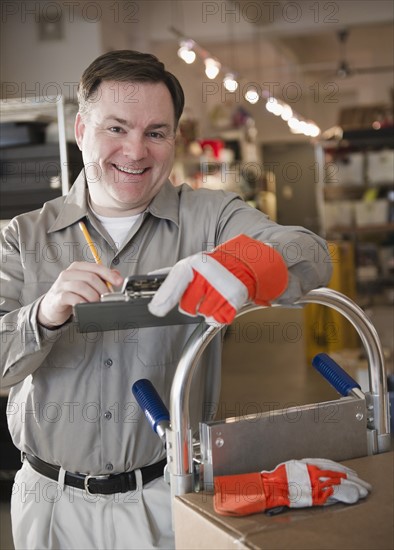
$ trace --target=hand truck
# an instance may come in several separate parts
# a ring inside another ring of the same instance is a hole
[[[324,354],[316,358],[318,369],[343,396],[335,400],[296,407],[297,422],[288,422],[289,409],[236,418],[200,423],[200,441],[194,441],[190,424],[189,399],[193,376],[202,353],[216,335],[223,329],[225,325],[207,325],[202,332],[200,324],[190,337],[184,349],[173,380],[170,399],[170,416],[150,403],[149,399],[140,401],[133,389],[135,395],[155,430],[166,441],[167,455],[166,475],[171,487],[172,497],[201,490],[212,491],[214,476],[251,472],[272,468],[284,461],[309,457],[319,457],[338,461],[390,451],[389,406],[387,384],[382,347],[376,330],[361,308],[343,294],[327,288],[320,288],[311,291],[294,304],[299,306],[314,303],[333,308],[344,316],[358,332],[367,355],[369,374],[369,391],[363,393],[356,383]],[[263,307],[250,304],[238,312],[238,317]],[[323,414],[330,410],[335,411],[335,422],[328,421],[332,415]]]

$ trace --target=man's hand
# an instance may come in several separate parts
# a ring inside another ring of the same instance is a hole
[[[72,307],[77,304],[81,303],[98,301],[101,294],[108,292],[107,281],[115,286],[122,285],[123,278],[118,271],[110,269],[102,265],[88,262],[74,262],[67,269],[62,272],[42,300],[39,307],[37,317],[39,323],[47,328],[53,328],[60,326],[68,320],[72,313]]]
[[[268,245],[244,235],[240,235],[216,247],[212,252],[195,254],[180,261],[174,266],[148,306],[151,313],[158,316],[165,316],[178,302],[180,311],[192,316],[203,315],[209,321],[230,324],[238,311],[248,300],[260,305],[268,305],[286,289],[288,281],[287,267],[281,255],[273,248]]]

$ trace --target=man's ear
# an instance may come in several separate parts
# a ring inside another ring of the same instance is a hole
[[[85,129],[85,125],[82,118],[81,113],[78,112],[76,116],[74,128],[75,132],[75,136],[76,142],[80,150],[82,150],[82,142],[84,134]]]

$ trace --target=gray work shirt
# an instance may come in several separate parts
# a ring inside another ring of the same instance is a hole
[[[175,187],[167,180],[119,249],[88,207],[86,182],[83,171],[66,197],[60,197],[45,204],[42,209],[15,217],[2,232],[1,311],[6,312],[1,321],[2,355],[2,387],[9,387],[8,424],[14,443],[19,449],[65,469],[98,475],[127,471],[156,462],[165,456],[162,442],[149,426],[132,395],[131,386],[138,379],[149,378],[168,407],[172,379],[186,341],[195,325],[119,330],[81,334],[72,321],[51,332],[38,325],[36,317],[39,302],[61,272],[74,261],[93,261],[77,222],[86,217],[87,227],[100,253],[104,265],[117,268],[124,277],[174,265],[180,259],[213,247],[241,233],[271,244],[282,254],[289,268],[290,283],[278,301],[291,303],[313,288],[327,284],[332,270],[325,242],[302,227],[283,227],[272,222],[261,212],[248,206],[236,194],[202,189],[193,190],[187,185]],[[220,388],[220,340],[208,346],[193,385],[195,408],[200,419],[214,410]]]

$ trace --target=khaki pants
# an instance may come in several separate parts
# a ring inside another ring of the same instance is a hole
[[[154,548],[169,549],[175,548],[174,539],[171,522],[171,511],[170,488],[162,477],[151,482],[141,489],[141,472],[136,469],[137,487],[136,491],[111,495],[88,495],[85,491],[62,485],[36,472],[26,461],[16,475],[11,502],[11,513],[13,537],[16,550],[64,550],[73,549],[77,550],[148,549]]]

